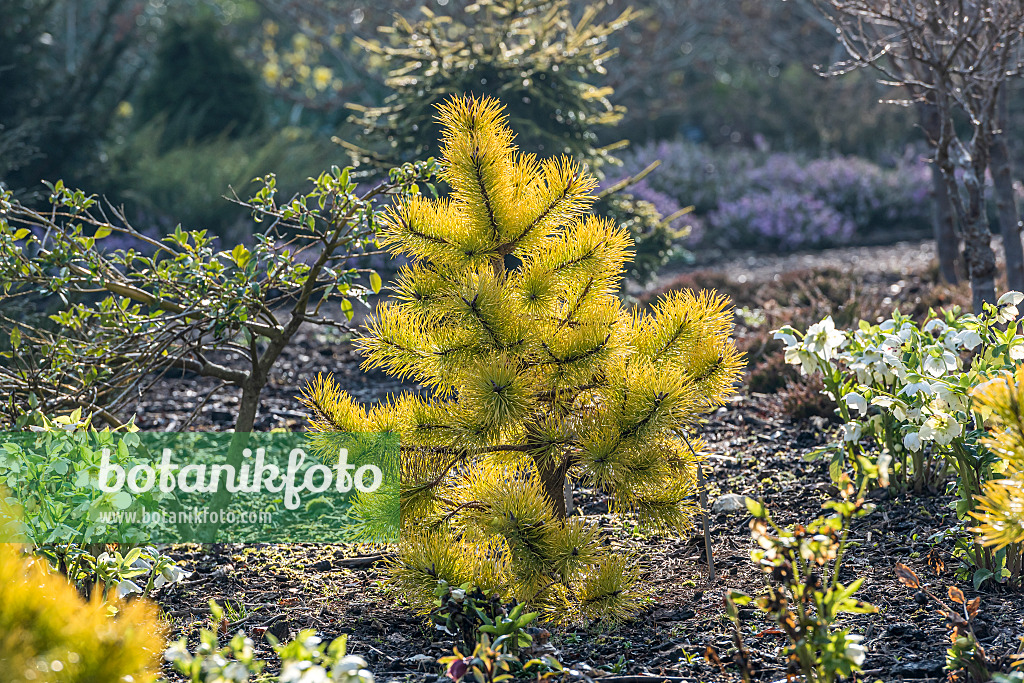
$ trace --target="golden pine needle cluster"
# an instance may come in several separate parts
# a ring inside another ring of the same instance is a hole
[[[981,523],[976,530],[984,544],[998,549],[1013,544],[1024,544],[1024,366],[1012,374],[1004,372],[973,390],[982,411],[990,415],[987,420],[989,432],[983,444],[1002,460],[1005,467],[1004,478],[986,481],[982,487],[982,495],[977,498],[977,511],[971,514]]]
[[[435,200],[420,196],[404,201],[391,212],[380,237],[390,250],[413,261],[398,274],[392,299],[380,305],[359,345],[369,367],[428,386],[431,396],[402,395],[367,411],[326,377],[311,383],[303,400],[313,411],[312,430],[326,437],[332,431],[393,431],[401,435],[401,539],[392,577],[414,606],[429,608],[439,578],[456,585],[469,581],[562,619],[617,619],[634,613],[642,595],[635,557],[611,550],[596,525],[577,515],[566,515],[564,485],[584,485],[606,493],[612,512],[632,515],[644,527],[684,531],[691,523],[697,459],[683,437],[703,413],[723,402],[738,376],[741,360],[730,339],[732,313],[727,300],[712,293],[672,293],[660,301],[649,315],[624,309],[616,294],[632,245],[627,232],[589,213],[595,181],[568,158],[544,159],[517,151],[500,104],[492,99],[453,98],[439,108],[443,130],[441,179],[451,187],[450,197]],[[698,455],[704,444],[690,436]]]

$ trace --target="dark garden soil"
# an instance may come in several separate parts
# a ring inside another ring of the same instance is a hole
[[[440,672],[433,660],[450,652],[453,642],[406,608],[382,581],[387,548],[364,546],[178,546],[169,553],[194,573],[190,579],[157,595],[175,637],[209,626],[209,599],[229,604],[224,630],[246,629],[266,658],[272,659],[264,633],[284,639],[307,627],[326,639],[349,633],[349,651],[365,657],[380,683],[395,680],[436,681]],[[722,594],[730,588],[759,594],[766,580],[748,556],[752,548],[746,511],[710,513],[717,581],[709,584],[702,537],[640,537],[605,515],[603,501],[583,494],[577,501],[583,512],[599,519],[619,544],[637,550],[654,599],[633,623],[611,628],[598,624],[572,629],[547,626],[551,636],[536,639],[581,675],[614,683],[633,683],[631,676],[672,676],[694,681],[741,680],[732,660],[734,631],[722,612]],[[856,522],[840,580],[865,579],[858,597],[878,607],[878,615],[858,615],[848,621],[869,651],[862,680],[941,680],[948,640],[945,622],[924,596],[898,584],[893,571],[898,562],[911,566],[934,593],[945,596],[947,586],[956,585],[970,598],[981,596],[981,614],[975,630],[990,660],[1004,665],[1024,634],[1024,596],[983,585],[981,592],[959,574],[952,543],[940,533],[958,525],[949,495],[876,499],[877,511]],[[805,462],[803,456],[828,440],[835,426],[826,416],[829,412],[806,383],[793,378],[770,387],[777,394],[757,393],[745,387],[724,407],[708,417],[703,434],[708,443],[708,495],[712,504],[725,494],[744,494],[764,501],[779,524],[809,523],[834,493],[824,462]],[[726,269],[680,274],[682,285],[698,278],[730,292],[746,310],[737,315],[739,342],[757,358],[761,372],[782,372],[765,329],[777,320],[813,318],[816,306],[836,306],[835,295],[851,298],[838,304],[861,311],[898,304],[913,309],[963,300],[964,290],[933,287],[921,245],[901,245],[832,260],[765,263],[763,259],[747,268],[734,260]],[[304,382],[320,371],[331,372],[357,399],[368,402],[410,388],[380,374],[362,372],[349,342],[308,334],[288,351],[266,393],[257,428],[303,429],[304,416],[294,398]],[[164,378],[138,406],[138,424],[146,430],[181,429],[208,388],[190,377]],[[753,609],[743,609],[743,638],[757,670],[755,680],[774,681],[786,678],[782,636]],[[211,399],[198,414],[192,429],[230,429],[236,400],[227,394]],[[724,663],[724,669],[707,661],[708,648]]]

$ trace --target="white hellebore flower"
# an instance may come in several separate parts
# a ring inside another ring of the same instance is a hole
[[[844,441],[849,442],[856,442],[860,440],[862,433],[862,427],[860,423],[854,422],[849,422],[843,425],[844,435]]]
[[[900,392],[900,394],[913,397],[922,392],[927,395],[931,395],[934,391],[931,384],[923,378],[916,376],[915,380],[907,384]]]
[[[870,346],[861,351],[858,356],[853,356],[846,361],[850,369],[856,373],[859,383],[864,384],[871,384],[875,378],[876,374],[880,375],[888,372],[883,363],[883,357],[874,346]],[[881,365],[881,372],[876,372],[873,368],[877,365]]]
[[[820,355],[826,360],[830,360],[835,356],[835,351],[844,345],[846,341],[845,335],[836,329],[832,317],[828,315],[825,319],[809,328],[804,339],[804,345],[808,351]]]
[[[794,334],[784,331],[788,328],[784,328],[774,332],[773,338],[781,340],[785,343],[787,349],[798,345],[798,341]]]
[[[889,470],[892,459],[892,456],[887,451],[878,456],[877,460],[877,464],[879,472],[879,485],[883,487],[888,487],[890,482],[889,476],[890,472]]]
[[[818,368],[817,358],[814,354],[809,352],[798,346],[786,349],[784,355],[785,363],[793,365],[801,365],[801,374],[808,375],[813,374]]]
[[[238,683],[245,683],[249,680],[250,670],[246,665],[236,661],[228,664],[222,671],[221,675],[224,679]]]
[[[946,413],[935,413],[926,420],[920,431],[920,437],[924,440],[932,440],[941,445],[947,445],[962,433],[963,428],[961,424],[950,415]]]
[[[891,353],[898,352],[903,348],[904,340],[897,336],[889,334],[885,336],[881,343],[880,347],[883,352]]]
[[[956,345],[967,350],[972,350],[982,343],[983,339],[976,330],[969,329],[965,329],[960,331],[953,336],[953,340]]]
[[[129,595],[134,594],[142,594],[143,591],[137,584],[130,580],[125,579],[118,582],[116,588],[116,593],[119,598],[124,598]]]
[[[852,634],[845,635],[846,645],[844,654],[846,658],[856,666],[861,666],[865,660],[866,652],[865,648],[861,643],[863,636]]]
[[[131,566],[132,569],[150,570],[152,568],[152,564],[148,561],[140,557],[133,562]]]
[[[894,403],[894,399],[889,396],[882,395],[874,397],[871,401],[871,404],[887,409],[892,407]]]
[[[337,662],[332,669],[331,676],[332,680],[336,683],[374,683],[374,678],[371,672],[366,669],[367,664],[361,657],[353,655],[347,655]]]
[[[172,584],[179,582],[191,576],[191,572],[186,571],[174,564],[168,564],[161,570],[161,576],[157,578],[157,583],[163,578],[163,583]]]
[[[161,570],[154,580],[154,588],[159,588],[165,585],[171,585],[179,582],[186,578],[190,577],[192,574],[171,563],[167,563]]]
[[[1024,337],[1017,335],[1011,340],[1008,351],[1008,354],[1012,360],[1020,360],[1024,359]]]
[[[913,452],[919,451],[921,448],[921,438],[918,432],[908,432],[903,439],[903,443],[904,447]]]
[[[329,683],[330,679],[328,678],[327,673],[323,668],[308,661],[290,661],[283,665],[279,678],[280,683]]]
[[[193,662],[193,657],[184,643],[180,641],[176,641],[167,648],[164,653],[164,659],[169,662],[175,662],[180,661],[187,664]]]
[[[855,392],[851,392],[844,397],[845,401],[850,408],[856,410],[862,414],[866,413],[868,408],[868,403],[865,397]]]
[[[938,384],[936,387],[937,394],[940,400],[946,404],[952,411],[967,411],[967,398],[962,394],[955,391],[949,387],[943,384]]]
[[[937,332],[938,334],[942,334],[946,331],[947,327],[946,323],[942,320],[938,318],[934,318],[926,323],[923,329],[924,332],[929,333]]]
[[[1015,321],[1019,316],[1017,305],[1024,301],[1024,294],[1015,291],[1011,291],[1002,295],[999,299],[997,303],[998,308],[996,320],[1000,323],[1007,323]]]
[[[924,369],[926,373],[934,377],[941,377],[948,372],[956,371],[958,368],[958,361],[956,356],[949,351],[941,348],[943,347],[932,347],[924,358]]]

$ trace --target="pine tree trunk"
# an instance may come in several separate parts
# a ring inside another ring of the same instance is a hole
[[[947,283],[956,284],[960,279],[960,253],[953,208],[948,188],[941,170],[936,163],[931,168],[933,191],[933,225],[941,278]],[[929,140],[937,140],[941,134],[938,110],[933,104],[925,103],[918,106],[920,122]]]
[[[552,458],[548,458],[544,463],[537,462],[538,470],[544,492],[551,502],[552,509],[555,515],[556,519],[563,520],[567,517],[565,486],[566,477],[564,468],[561,463],[554,462]]]
[[[991,150],[991,167],[1000,231],[1002,235],[1006,266],[1007,283],[1010,290],[1024,291],[1024,247],[1021,240],[1021,225],[1013,185],[1012,166],[1004,127],[1008,119],[1007,91],[1004,87],[999,97],[998,113],[1000,130],[993,136]]]

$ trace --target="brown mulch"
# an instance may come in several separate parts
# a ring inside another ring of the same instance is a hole
[[[350,651],[365,656],[380,681],[398,679],[435,680],[439,670],[415,655],[441,657],[454,644],[402,605],[399,597],[388,591],[379,559],[388,549],[345,546],[224,546],[180,548],[172,554],[196,574],[185,585],[165,591],[158,599],[176,634],[192,634],[208,621],[207,600],[231,603],[230,630],[242,628],[255,637],[264,655],[271,656],[263,632],[287,639],[303,628],[315,628],[325,639],[348,633]],[[764,576],[750,561],[749,516],[744,512],[717,514],[710,518],[718,580],[709,586],[702,537],[676,538],[660,537],[634,538],[598,512],[594,514],[643,553],[644,575],[657,598],[634,623],[614,628],[552,629],[551,644],[559,650],[560,661],[590,674],[681,676],[701,681],[740,680],[732,664],[724,672],[704,661],[709,645],[728,663],[732,646],[732,626],[723,618],[722,595],[729,588],[756,594],[764,587]],[[951,541],[930,539],[956,523],[949,496],[880,500],[878,511],[860,521],[850,539],[858,545],[850,551],[841,578],[845,583],[862,576],[866,581],[858,597],[879,607],[879,614],[850,618],[855,632],[865,635],[870,680],[940,680],[948,640],[943,618],[895,580],[893,569],[897,562],[907,563],[941,596],[947,585],[958,585],[968,597],[982,596],[982,616],[978,630],[989,657],[996,661],[1015,650],[1024,631],[1024,596],[987,589],[976,593],[969,582],[956,580]],[[711,502],[724,493],[742,493],[764,501],[780,524],[810,522],[833,491],[824,464],[804,461],[803,456],[826,441],[831,425],[823,418],[795,421],[782,415],[778,397],[756,395],[739,397],[710,417],[704,433],[709,445],[708,486]],[[744,638],[762,681],[784,678],[783,640],[772,632],[771,624],[750,609],[740,613],[746,618]],[[933,548],[949,568],[939,577],[926,565]],[[604,508],[585,499],[580,501],[586,510]]]

